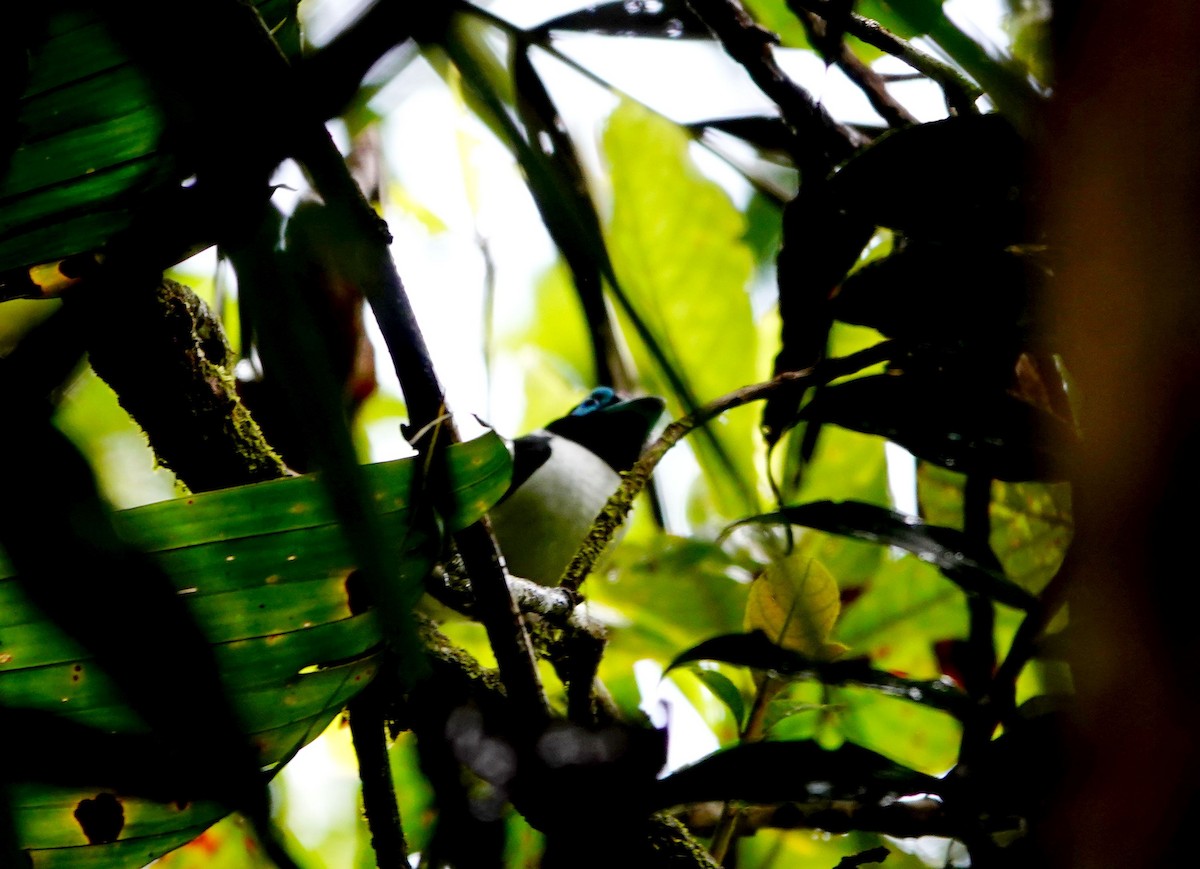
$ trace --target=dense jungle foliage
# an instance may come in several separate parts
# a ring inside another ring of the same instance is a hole
[[[1058,865],[1074,755],[1064,747],[1081,702],[1068,652],[1082,414],[1074,361],[1048,299],[1080,280],[1055,242],[1052,132],[1073,129],[1054,112],[1072,86],[1066,5],[1027,0],[1002,3],[998,47],[965,23],[963,0],[661,0],[579,3],[220,0],[164,2],[17,3],[0,33],[0,459],[0,866],[54,867],[535,866],[805,867]],[[665,398],[667,412],[556,586],[509,576],[487,520],[513,479],[511,439],[563,414],[597,386]],[[1131,826],[1137,849],[1171,827]],[[1105,811],[1082,825],[1103,842]],[[1138,643],[1151,627],[1116,631]]]

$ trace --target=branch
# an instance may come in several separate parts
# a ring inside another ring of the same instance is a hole
[[[745,836],[762,829],[818,829],[834,834],[857,832],[873,832],[903,838],[926,836],[952,837],[958,835],[959,828],[940,800],[919,799],[894,802],[886,805],[868,802],[817,800],[811,802],[745,806],[741,808],[739,830]],[[724,803],[695,804],[681,816],[687,827],[698,835],[709,835],[718,825]]]
[[[301,61],[296,68],[299,91],[309,96],[312,113],[324,120],[342,114],[355,97],[364,77],[374,64],[389,51],[412,37],[414,12],[404,4],[390,0],[376,1],[327,44]]]
[[[281,458],[271,449],[237,393],[233,370],[234,356],[221,325],[204,302],[188,288],[164,278],[155,292],[103,292],[103,286],[65,300],[64,313],[74,319],[85,338],[92,369],[115,391],[121,405],[143,429],[159,462],[172,470],[191,491],[199,492],[279,478],[289,473]]]
[[[955,113],[966,114],[978,112],[974,104],[983,91],[955,68],[890,32],[876,21],[852,12],[844,21],[845,31],[865,43],[901,60],[940,86],[944,92],[948,108]],[[824,17],[834,12],[830,0],[787,0],[788,8],[801,18],[806,10]]]
[[[581,758],[561,766],[547,766],[543,752],[518,752],[515,774],[506,785],[516,810],[546,835],[548,852],[542,866],[594,867],[622,864],[636,866],[668,866],[677,869],[717,869],[701,845],[678,820],[662,812],[640,817],[633,813],[641,794],[651,787],[656,771],[645,766],[630,770],[621,766],[622,753],[594,762]],[[456,710],[470,709],[479,716],[477,727],[485,739],[513,738],[513,730],[528,729],[494,674],[447,640],[430,622],[421,628],[434,678],[419,688],[402,710],[402,726],[411,726],[418,738],[446,742],[447,721]],[[636,754],[636,740],[646,731],[630,728],[613,734],[628,752]],[[568,726],[555,734],[561,737],[588,731]],[[590,842],[602,842],[605,846],[585,854],[580,850]],[[457,847],[470,851],[471,843],[457,842]]]
[[[858,133],[838,123],[802,88],[790,79],[778,66],[771,46],[778,43],[778,37],[759,26],[736,0],[687,0],[688,4],[721,43],[729,55],[744,67],[759,89],[778,106],[785,122],[796,132],[798,144],[797,164],[803,174],[813,173],[822,176],[866,142]]]
[[[460,440],[452,422],[447,419],[444,394],[414,312],[387,246],[391,238],[386,226],[366,201],[324,126],[315,119],[298,130],[295,155],[309,173],[314,186],[327,205],[338,209],[344,215],[350,247],[346,258],[347,276],[361,288],[375,315],[407,402],[412,430],[426,432],[414,445],[426,458],[426,467],[438,468],[441,446]],[[545,719],[548,714],[528,634],[516,606],[508,592],[503,564],[486,520],[455,535],[455,542],[475,584],[481,617],[509,692],[532,720]]]
[[[539,655],[551,663],[562,682],[568,686],[568,718],[579,723],[593,723],[598,720],[614,721],[622,717],[608,696],[598,689],[594,691],[594,677],[606,642],[604,626],[591,618],[579,604],[578,596],[562,588],[544,586],[511,574],[508,578],[509,590],[523,615],[536,617],[526,621],[533,644]],[[441,603],[470,618],[476,618],[477,606],[470,582],[460,562],[452,560],[436,568],[426,584],[426,591]]]
[[[834,47],[828,47],[824,36],[829,24],[824,19],[813,13],[799,12],[799,17],[813,45],[820,46],[827,63],[835,63],[864,94],[878,114],[893,128],[915,125],[919,121],[887,91],[885,79],[861,60],[843,41],[839,40]]]
[[[692,431],[729,410],[780,392],[800,393],[810,386],[823,384],[892,358],[897,350],[894,342],[885,341],[852,355],[826,360],[808,369],[780,373],[772,380],[738,389],[669,424],[658,439],[646,449],[632,469],[624,474],[621,485],[611,497],[595,521],[589,534],[565,571],[559,587],[575,593],[627,516],[638,494],[644,489],[657,465],[670,449]]]
[[[383,698],[379,695],[384,682],[377,680],[368,685],[348,706],[350,730],[362,787],[363,811],[371,836],[371,844],[378,866],[408,866],[408,852],[391,772],[384,726]]]

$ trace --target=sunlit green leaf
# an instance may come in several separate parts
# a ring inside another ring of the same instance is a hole
[[[1070,486],[1066,484],[1008,483],[998,481],[994,484],[991,511],[991,545],[1012,580],[1029,591],[1040,592],[1058,571],[1073,536],[1074,527]]]
[[[832,690],[833,699],[839,706],[838,725],[846,740],[877,752],[897,762],[930,775],[942,775],[956,762],[962,725],[951,715],[929,705],[898,698],[864,688],[841,687]]]
[[[1059,568],[1073,533],[1070,486],[1060,483],[1014,482],[993,481],[989,516],[991,529],[989,542],[1009,578],[1016,584],[1033,593],[1040,592]],[[923,463],[918,468],[918,490],[923,513],[932,522],[961,526],[963,475]]]
[[[740,690],[729,677],[725,675],[718,670],[695,667],[689,670],[728,708],[734,719],[739,724],[745,720],[745,703]]]
[[[607,238],[616,270],[635,308],[640,312],[664,351],[688,377],[698,399],[708,400],[756,379],[753,349],[757,338],[746,288],[753,268],[753,257],[742,240],[746,222],[719,186],[701,175],[688,156],[689,138],[683,130],[631,102],[624,102],[610,116],[602,142],[611,173],[613,208]],[[723,469],[700,437],[692,442],[703,457],[701,465],[710,484],[719,488],[726,513],[743,509],[755,499],[746,484],[755,478],[753,416],[747,415],[709,426],[735,466]]]
[[[695,538],[661,537],[640,544],[631,542],[616,549],[607,569],[589,579],[588,587],[589,602],[597,606],[596,614],[611,622],[610,650],[626,649],[666,662],[683,650],[711,636],[740,631],[749,573],[719,547]]]
[[[967,629],[965,601],[962,591],[939,573],[935,567],[910,555],[886,562],[862,594],[845,607],[834,635],[854,651],[881,655],[892,647],[924,643],[930,645],[938,640],[965,637]]]
[[[753,16],[756,22],[779,37],[781,44],[788,47],[803,48],[810,47],[805,29],[796,16],[788,7],[785,0],[746,0],[745,7]]]
[[[837,583],[827,569],[814,559],[797,555],[770,564],[751,586],[744,622],[746,631],[760,630],[776,644],[817,660],[825,660],[836,656],[846,649],[844,645],[829,640],[841,608]]]

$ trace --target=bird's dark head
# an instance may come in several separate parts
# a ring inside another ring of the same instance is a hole
[[[661,398],[650,396],[624,400],[610,387],[598,387],[591,392],[587,398],[565,415],[546,426],[547,431],[580,444],[601,458],[618,472],[627,471],[635,463],[653,428],[665,411],[665,403]]]

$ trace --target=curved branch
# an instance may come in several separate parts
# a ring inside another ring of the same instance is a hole
[[[622,483],[597,517],[589,534],[564,572],[560,587],[570,592],[576,592],[627,516],[637,496],[644,489],[657,465],[670,449],[691,432],[729,410],[780,392],[801,392],[812,385],[821,385],[891,358],[895,355],[896,345],[891,341],[885,341],[849,356],[829,359],[804,370],[783,372],[771,380],[743,387],[718,398],[695,411],[670,423],[659,438],[647,448],[632,469],[623,475]]]

